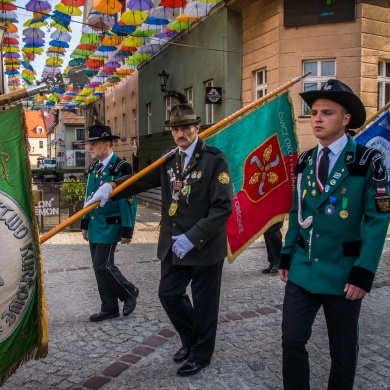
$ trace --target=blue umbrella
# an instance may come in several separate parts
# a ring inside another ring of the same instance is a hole
[[[51,46],[62,48],[69,48],[69,44],[66,42],[55,40],[51,40],[49,43],[50,47]]]
[[[121,36],[125,36],[129,35],[136,30],[136,26],[130,25],[121,25],[117,23],[115,23],[113,27],[112,26],[111,31],[117,35]]]
[[[169,20],[165,19],[161,19],[151,16],[147,18],[144,23],[146,24],[161,25],[166,25],[170,23]]]

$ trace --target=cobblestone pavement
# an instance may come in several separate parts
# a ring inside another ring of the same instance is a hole
[[[171,358],[181,344],[159,302],[157,295],[160,267],[156,254],[159,215],[157,211],[140,206],[138,210],[137,225],[133,241],[130,245],[118,246],[116,262],[120,269],[140,290],[137,308],[130,317],[123,317],[92,324],[87,317],[101,308],[87,243],[81,239],[81,233],[61,232],[42,245],[45,274],[45,285],[49,311],[49,355],[44,359],[25,363],[4,385],[3,390],[36,389],[84,389],[120,390],[129,389],[192,389],[281,389],[281,308],[284,286],[277,276],[262,275],[261,270],[266,264],[265,244],[262,237],[252,245],[232,264],[224,264],[219,324],[216,348],[211,364],[198,375],[187,378],[176,377],[177,366]],[[390,244],[388,238],[373,290],[364,301],[360,322],[361,344],[355,389],[367,390],[390,389],[390,330],[389,323],[390,279]],[[313,390],[325,389],[329,367],[328,346],[324,318],[320,314],[314,325],[312,338],[308,346],[311,362]]]

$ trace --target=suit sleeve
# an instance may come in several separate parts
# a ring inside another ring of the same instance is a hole
[[[293,254],[297,245],[300,227],[298,220],[298,196],[297,187],[295,186],[294,194],[293,199],[293,204],[292,208],[289,213],[289,222],[287,232],[285,238],[285,243],[281,251],[281,256],[279,265],[279,269],[289,270]]]
[[[210,176],[209,190],[210,206],[207,217],[201,219],[189,230],[185,233],[187,237],[194,245],[197,249],[201,249],[213,236],[223,228],[225,228],[225,225],[232,212],[232,201],[233,195],[230,171],[226,157],[223,153],[220,153],[215,156],[213,169]],[[224,179],[228,177],[229,178],[228,182]]]
[[[368,170],[366,177],[366,182],[362,199],[363,204],[362,245],[360,255],[356,260],[347,278],[347,282],[356,286],[368,292],[371,290],[375,275],[381,256],[389,225],[390,214],[389,209],[389,203],[388,182],[385,168],[381,157],[376,154],[373,158]]]

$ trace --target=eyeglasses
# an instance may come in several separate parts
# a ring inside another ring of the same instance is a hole
[[[172,127],[171,130],[172,133],[178,133],[180,131],[185,132],[189,132],[191,131],[196,127],[192,125],[190,126],[186,126]]]

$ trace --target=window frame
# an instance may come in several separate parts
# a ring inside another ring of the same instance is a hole
[[[255,72],[254,73],[255,93],[255,100],[257,100],[263,97],[267,94],[267,68],[262,68]],[[262,78],[264,82],[262,83],[258,83],[259,79],[259,75],[263,74]]]
[[[377,106],[378,110],[387,104],[390,100],[390,61],[383,60],[378,62],[378,75]]]
[[[317,63],[316,69],[317,75],[312,75],[310,74],[302,80],[302,92],[307,92],[313,90],[318,90],[331,78],[335,79],[337,74],[336,67],[337,66],[336,59],[332,58],[328,58],[330,59],[308,60],[303,61],[302,65],[303,73],[306,73],[305,64],[312,63]],[[334,74],[328,74],[322,75],[322,65],[326,62],[334,62]],[[305,117],[310,117],[310,108],[302,99],[301,115]],[[308,84],[315,84],[316,88],[312,88],[306,89],[304,86]]]
[[[205,123],[206,125],[210,125],[214,123],[214,105],[212,104],[207,104],[206,102],[205,107]],[[209,80],[204,83],[205,87],[213,87],[213,80]]]

